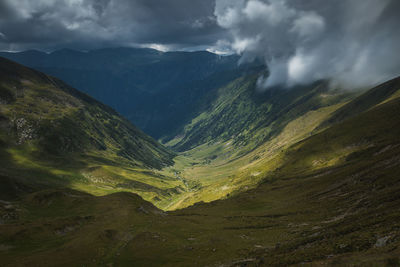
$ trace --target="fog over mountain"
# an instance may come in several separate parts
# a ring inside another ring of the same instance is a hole
[[[215,11],[218,25],[228,30],[231,34],[231,39],[218,41],[221,46],[229,47],[238,53],[243,55],[242,61],[252,60],[256,57],[262,57],[270,68],[270,78],[261,77],[259,81],[260,87],[265,88],[277,85],[289,85],[307,83],[321,79],[333,79],[334,86],[355,87],[360,87],[373,84],[399,74],[400,55],[397,50],[400,45],[400,36],[398,32],[400,21],[399,11],[400,5],[399,1],[381,0],[356,1],[352,0],[338,1],[310,1],[296,0],[292,1],[270,0],[217,0]]]

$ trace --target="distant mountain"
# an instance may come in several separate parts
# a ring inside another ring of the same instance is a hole
[[[72,187],[99,194],[119,188],[145,194],[150,198],[156,196],[161,199],[166,195],[169,184],[167,177],[162,177],[152,171],[173,164],[174,153],[164,147],[138,129],[111,108],[74,89],[58,79],[20,65],[0,57],[0,155],[1,159],[0,186],[2,193],[10,195],[16,194],[23,189],[52,186]],[[175,183],[169,187],[173,188],[178,185]]]
[[[46,53],[33,50],[17,53],[11,53],[1,52],[0,55],[25,65],[62,79],[76,88],[111,106],[147,133],[157,138],[174,134],[178,128],[187,123],[190,118],[196,114],[196,108],[200,99],[207,93],[242,75],[242,71],[258,64],[238,66],[238,56],[221,56],[207,52],[162,52],[150,49],[126,48],[110,48],[83,52],[66,49],[60,50],[50,53]]]

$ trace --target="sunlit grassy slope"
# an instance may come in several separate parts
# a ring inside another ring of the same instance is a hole
[[[1,193],[13,197],[45,187],[68,187],[98,195],[102,195],[119,191],[126,191],[138,193],[146,199],[152,201],[157,201],[180,193],[183,183],[175,178],[160,175],[154,171],[171,164],[174,153],[165,148],[136,128],[110,108],[73,89],[57,79],[24,67],[0,57],[0,155],[1,159],[0,180]]]
[[[400,115],[400,98],[398,80],[391,85],[397,90],[357,114],[343,117],[340,122],[333,122],[329,119],[346,109],[350,105],[369,98],[368,93],[361,95],[355,102],[339,103],[305,113],[286,125],[278,135],[251,153],[261,156],[251,163],[244,161],[245,170],[251,170],[248,164],[264,169],[257,173],[242,173],[249,180],[260,176],[258,187],[225,199],[196,205],[171,212],[163,212],[134,194],[118,193],[100,197],[95,197],[72,190],[50,190],[34,193],[14,202],[1,202],[0,207],[2,222],[0,226],[0,256],[3,265],[42,265],[48,263],[59,266],[72,266],[76,265],[95,266],[103,265],[116,266],[286,266],[290,265],[321,266],[329,265],[346,266],[399,266],[400,262]],[[217,153],[227,147],[227,141],[216,145],[200,147],[180,156],[174,168],[181,169],[189,168],[195,161],[191,156]],[[384,86],[373,89],[379,91],[386,90]],[[213,183],[204,176],[204,183]],[[219,155],[211,164],[217,164]],[[192,183],[193,190],[200,186]],[[308,131],[314,134],[303,135]],[[326,124],[325,128],[317,127]]]
[[[212,103],[209,108],[192,120],[190,124],[186,126],[183,132],[167,144],[178,150],[184,150],[175,159],[175,165],[164,169],[163,174],[172,175],[191,182],[191,186],[188,193],[170,199],[170,203],[164,207],[169,210],[188,206],[200,201],[210,201],[227,197],[254,187],[268,175],[281,167],[286,150],[290,146],[310,136],[323,129],[320,125],[355,96],[353,92],[333,90],[324,82],[318,82],[311,85],[293,88],[289,90],[276,88],[263,92],[257,91],[256,87],[257,73],[236,80],[218,91],[218,96]],[[327,164],[335,164],[334,161]]]

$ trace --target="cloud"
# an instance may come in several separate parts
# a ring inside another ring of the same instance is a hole
[[[216,0],[214,12],[218,24],[230,32],[230,37],[222,39],[225,46],[229,41],[231,49],[242,55],[242,61],[251,60],[258,58],[264,59],[268,66],[270,73],[268,77],[260,77],[258,83],[261,88],[267,88],[278,85],[289,87],[298,84],[305,84],[321,79],[330,79],[332,86],[351,88],[369,86],[383,81],[400,74],[400,54],[397,49],[400,45],[400,36],[398,32],[400,25],[400,17],[397,12],[400,8],[400,1],[394,0],[365,0],[361,1],[351,0],[331,1],[307,0]]]
[[[12,51],[29,49],[52,50],[65,47],[86,50],[96,48],[122,46],[152,47],[166,51],[179,49],[190,50],[206,49],[221,54],[237,53],[242,55],[241,62],[251,61],[257,58],[265,60],[269,67],[270,75],[259,79],[259,85],[263,88],[279,85],[289,86],[307,83],[320,79],[330,79],[333,86],[352,87],[360,87],[374,84],[399,74],[400,52],[400,36],[398,32],[400,25],[400,0],[350,0],[332,1],[308,0],[100,0],[0,0],[0,50]]]
[[[37,0],[33,1],[27,0],[1,0],[0,5],[0,32],[7,36],[7,40],[0,39],[0,49],[19,50],[30,48],[36,48],[48,50],[64,47],[83,49],[111,46],[141,46],[145,44],[157,44],[165,48],[176,49],[197,46],[209,46],[217,41],[217,36],[223,36],[225,31],[218,26],[213,12],[215,0],[170,0],[166,1],[154,0]]]
[[[297,18],[293,21],[293,26],[290,31],[297,33],[300,37],[304,38],[307,37],[311,37],[317,35],[322,31],[324,30],[325,24],[324,19],[319,15],[314,12],[307,12]]]

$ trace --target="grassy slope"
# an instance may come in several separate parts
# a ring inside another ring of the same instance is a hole
[[[283,156],[287,147],[307,137],[319,128],[320,124],[329,118],[331,114],[341,107],[355,95],[353,93],[330,90],[324,82],[318,82],[310,86],[299,87],[288,90],[277,89],[261,93],[256,91],[255,86],[258,75],[253,74],[238,79],[218,91],[218,96],[212,103],[209,108],[192,120],[191,124],[187,125],[181,135],[167,144],[179,150],[190,149],[179,154],[175,161],[175,165],[164,169],[162,173],[166,175],[175,175],[190,184],[188,193],[171,198],[164,208],[169,209],[183,208],[200,201],[211,201],[253,188],[269,173],[281,165]]]
[[[3,264],[39,265],[50,262],[55,265],[83,265],[94,266],[112,264],[119,266],[205,266],[274,266],[306,264],[321,265],[329,264],[344,265],[398,266],[400,262],[400,214],[398,208],[400,204],[400,157],[400,94],[396,93],[357,115],[288,146],[280,156],[280,167],[262,176],[264,180],[257,188],[224,200],[203,204],[172,212],[164,213],[134,195],[120,193],[102,197],[94,197],[71,191],[49,191],[32,194],[19,202],[1,204],[2,217],[5,222],[0,228],[0,254]]]
[[[325,122],[321,126],[320,128],[335,123],[342,121],[347,118],[357,115],[373,107],[382,102],[389,101],[392,97],[396,97],[399,92],[398,90],[400,86],[400,78],[395,78],[384,83],[372,89],[361,95],[338,110]]]
[[[324,82],[319,82],[306,86],[299,86],[288,90],[276,88],[261,92],[256,87],[256,83],[260,73],[258,72],[239,78],[218,90],[215,98],[211,100],[212,104],[208,106],[204,112],[192,119],[192,122],[186,126],[181,134],[179,140],[173,140],[176,144],[172,145],[177,151],[184,151],[190,149],[207,142],[225,141],[231,139],[236,146],[245,147],[247,151],[253,149],[264,142],[279,134],[288,123],[310,111],[351,99],[352,94],[348,92],[341,92],[332,90],[328,90],[328,85]]]
[[[182,182],[172,177],[161,176],[154,171],[171,163],[174,154],[136,128],[110,108],[77,91],[56,79],[4,59],[0,58],[0,145],[2,194],[6,192],[10,198],[26,191],[34,191],[40,188],[52,186],[71,187],[98,195],[124,190],[138,193],[149,200],[158,200],[180,192],[183,186]]]
[[[286,147],[308,136],[316,127],[349,98],[349,94],[327,91],[325,83],[317,83],[309,87],[299,87],[290,91],[280,90],[272,90],[258,94],[254,88],[258,75],[254,73],[243,77],[216,92],[217,96],[211,104],[205,103],[203,107],[209,107],[184,128],[182,141],[179,137],[170,142],[177,149],[193,148],[183,153],[175,159],[176,164],[161,171],[146,171],[148,167],[157,167],[170,162],[171,155],[139,131],[125,128],[128,123],[118,121],[119,117],[111,111],[112,117],[101,111],[108,108],[98,103],[84,106],[65,96],[47,89],[29,91],[23,98],[6,105],[7,109],[29,118],[33,122],[27,122],[24,127],[28,127],[40,120],[41,128],[40,139],[7,149],[4,158],[9,158],[10,164],[19,163],[12,169],[19,170],[5,176],[26,176],[32,169],[42,171],[28,176],[44,176],[40,181],[50,183],[57,181],[58,185],[71,187],[98,195],[121,191],[129,191],[138,193],[161,208],[170,210],[187,206],[200,201],[212,201],[255,187],[262,178],[281,164],[282,152]],[[70,93],[79,94],[55,79],[46,77],[45,84],[55,85]],[[133,135],[140,136],[148,143],[125,138]],[[23,83],[30,83],[29,79],[23,79]],[[36,115],[30,118],[33,108]],[[24,179],[23,184],[33,180]],[[24,86],[18,83],[16,88]],[[34,102],[40,99],[40,105]],[[147,148],[149,142],[152,146]],[[14,118],[8,121],[20,119]]]

